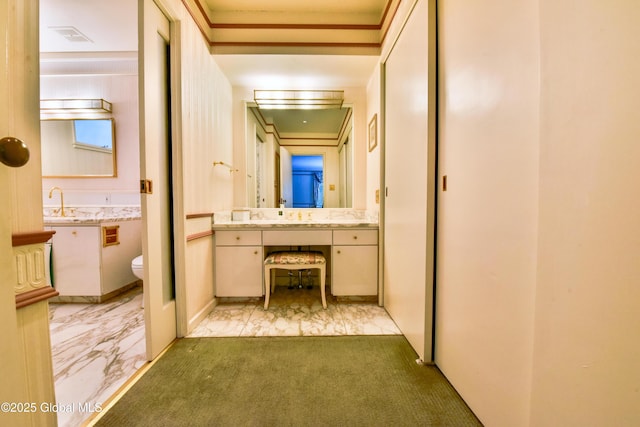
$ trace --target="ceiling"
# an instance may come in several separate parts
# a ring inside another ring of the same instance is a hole
[[[379,50],[387,27],[400,0],[326,0],[320,1],[274,0],[182,0],[202,32],[217,63],[232,85],[256,89],[328,89],[361,88],[366,86],[379,60]],[[68,72],[91,73],[98,67],[110,67],[113,71],[129,70],[137,60],[137,2],[130,0],[40,0],[40,25],[41,69],[43,74]],[[274,119],[279,131],[287,133],[294,125],[299,132],[302,121],[297,117],[286,123],[288,115]],[[332,132],[342,124],[343,117],[336,116],[332,122]],[[325,117],[319,117],[307,123],[317,123]]]
[[[261,110],[256,113],[263,117],[266,122],[275,125],[280,136],[283,140],[299,137],[302,134],[315,134],[319,137],[336,139],[333,143],[327,145],[338,145],[337,140],[346,124],[346,120],[350,119],[351,115],[349,106],[344,108],[324,109],[317,110],[301,109],[283,109]],[[286,141],[281,142],[286,146]],[[256,112],[257,108],[252,107]]]
[[[324,0],[320,1],[282,0],[183,0],[207,40],[213,53],[261,53],[326,54],[330,53],[375,55],[379,53],[380,47],[399,4],[401,0]]]

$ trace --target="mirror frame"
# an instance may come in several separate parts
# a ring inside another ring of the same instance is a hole
[[[245,199],[243,206],[254,207],[256,185],[251,184],[254,174],[249,172],[249,165],[255,162],[248,157],[253,150],[248,146],[257,139],[266,144],[268,134],[279,135],[277,128],[273,128],[273,124],[268,122],[255,103],[248,101],[244,101],[244,120],[242,148],[242,158],[235,158],[235,164],[243,164],[246,172],[245,176],[239,177],[243,174],[238,174],[238,180],[243,180],[241,197]],[[276,157],[282,149],[296,155],[321,155],[324,159],[324,176],[326,182],[327,172],[327,145],[320,144],[304,145],[300,144],[282,145],[277,141],[278,148],[273,154],[265,153],[267,157],[266,166],[275,170]],[[343,201],[338,194],[337,206],[326,206],[331,199],[330,195],[333,190],[329,189],[330,185],[325,185],[323,189],[324,197],[324,207],[315,209],[334,208],[353,208],[354,204],[355,181],[353,177],[354,171],[354,158],[352,153],[349,160],[348,167],[351,171],[351,179],[344,177],[350,189],[344,188]],[[338,174],[340,158],[340,151],[347,140],[352,148],[355,123],[355,109],[352,103],[344,103],[342,107],[350,110],[347,115],[348,119],[339,139],[341,139],[335,147],[328,147],[336,149],[335,158],[335,169]],[[281,192],[285,186],[284,179],[280,177],[279,187]],[[251,128],[249,116],[255,119],[256,128]],[[273,200],[271,208],[278,208],[279,200]],[[233,196],[240,200],[240,192],[236,189]],[[273,178],[275,188],[275,181],[279,181],[268,173],[265,179]],[[340,193],[340,183],[336,180],[335,186]],[[269,204],[272,198],[268,197],[265,203]],[[280,174],[284,173],[281,167]],[[270,183],[266,187],[271,188]],[[340,205],[344,201],[344,206]]]

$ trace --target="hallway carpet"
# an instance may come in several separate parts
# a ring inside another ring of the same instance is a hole
[[[189,338],[178,340],[123,397],[97,422],[97,426],[392,426],[477,426],[481,424],[436,367],[416,364],[416,354],[403,336],[341,336],[337,337]]]

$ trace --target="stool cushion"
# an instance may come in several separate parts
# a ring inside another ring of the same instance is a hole
[[[264,262],[265,265],[274,264],[286,265],[289,264],[325,264],[326,262],[325,258],[321,252],[288,252],[276,252],[268,255]]]

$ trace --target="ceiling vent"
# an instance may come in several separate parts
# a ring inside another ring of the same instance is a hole
[[[60,35],[70,42],[88,42],[92,43],[94,42],[76,28],[72,26],[63,26],[61,27],[50,27],[48,28]]]

